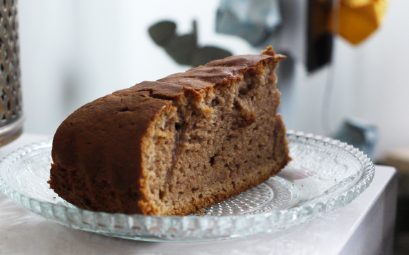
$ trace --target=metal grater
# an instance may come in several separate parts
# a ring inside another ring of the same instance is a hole
[[[18,33],[17,12],[17,0],[0,0],[0,147],[16,139],[22,133],[22,101],[20,81],[20,71]]]

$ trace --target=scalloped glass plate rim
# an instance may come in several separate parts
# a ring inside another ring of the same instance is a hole
[[[261,212],[256,214],[215,216],[209,215],[204,216],[198,215],[176,216],[153,216],[138,214],[129,214],[100,212],[77,208],[40,200],[22,194],[12,188],[0,177],[0,190],[12,200],[30,210],[45,217],[40,213],[35,211],[29,206],[25,205],[20,201],[27,200],[28,204],[35,203],[39,203],[40,208],[45,207],[64,208],[71,213],[76,213],[81,215],[92,214],[97,216],[110,217],[123,217],[136,219],[141,218],[145,220],[154,219],[158,219],[166,221],[182,220],[186,222],[188,220],[196,221],[205,219],[210,220],[215,219],[219,220],[228,219],[232,220],[243,219],[247,219],[274,218],[275,222],[285,223],[286,219],[290,223],[294,223],[296,219],[303,221],[311,216],[312,212],[323,213],[328,212],[347,204],[352,201],[369,186],[373,179],[375,173],[375,169],[371,160],[362,152],[356,148],[343,142],[330,138],[303,132],[302,131],[287,131],[287,136],[291,143],[291,139],[310,139],[337,147],[347,152],[358,160],[362,165],[362,171],[357,173],[361,175],[354,187],[354,191],[347,190],[342,192],[335,197],[331,197],[331,193],[325,195],[319,198],[319,202],[314,203],[315,198],[288,209],[284,209],[274,210],[270,212]],[[25,149],[43,144],[49,144],[51,141],[43,141],[26,145],[21,147],[1,158],[0,163],[0,167],[8,160],[22,153]],[[93,229],[93,228],[86,229],[54,219],[56,221],[65,225],[93,232],[108,233],[107,231]],[[264,233],[269,231],[260,231]],[[137,239],[146,239],[142,237]],[[118,237],[125,237],[121,235]]]

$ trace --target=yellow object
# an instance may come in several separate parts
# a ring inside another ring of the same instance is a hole
[[[351,43],[355,45],[361,43],[377,30],[381,23],[386,11],[387,4],[387,0],[339,0],[339,5],[338,9],[335,9],[331,21],[331,30]]]

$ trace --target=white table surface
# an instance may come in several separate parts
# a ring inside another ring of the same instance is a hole
[[[377,166],[375,178],[369,188],[350,204],[335,211],[280,233],[258,235],[245,238],[222,241],[197,243],[153,243],[124,240],[106,237],[90,233],[70,229],[36,215],[25,209],[21,208],[0,193],[0,254],[136,254],[236,254],[361,254],[383,254],[390,253],[393,236],[393,229],[396,201],[396,183],[395,170],[390,167]],[[25,134],[16,141],[0,149],[0,157],[25,144],[44,139],[44,136]]]

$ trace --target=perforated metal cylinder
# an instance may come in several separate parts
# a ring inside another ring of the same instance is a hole
[[[0,146],[4,145],[18,137],[22,131],[22,102],[20,80],[20,71],[18,34],[17,11],[17,0],[0,0]]]

